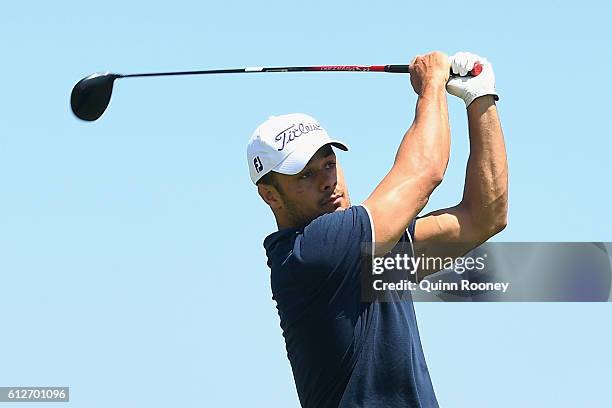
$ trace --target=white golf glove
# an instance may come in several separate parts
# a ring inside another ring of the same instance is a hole
[[[466,104],[466,109],[477,97],[488,95],[493,95],[496,101],[500,99],[495,89],[495,78],[492,66],[486,59],[475,54],[464,52],[459,52],[450,57],[452,73],[459,76],[451,77],[446,86],[447,91],[451,94],[463,99]],[[466,76],[473,68],[478,61],[482,67],[482,72],[476,76]]]

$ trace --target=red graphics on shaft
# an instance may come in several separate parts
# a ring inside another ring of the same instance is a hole
[[[264,68],[264,71],[278,70],[289,71],[320,71],[369,72],[379,72],[402,73],[409,73],[409,65],[374,65],[370,66],[352,65],[345,65],[335,66],[330,66],[295,67],[289,67],[278,69],[268,69]],[[481,64],[478,61],[467,75],[472,76],[477,76],[481,73],[483,68]],[[458,76],[451,72],[451,76]]]

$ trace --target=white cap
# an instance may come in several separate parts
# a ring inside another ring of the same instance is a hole
[[[247,146],[247,157],[251,180],[256,184],[259,179],[271,171],[289,175],[293,175],[302,171],[314,154],[327,143],[347,152],[348,148],[343,142],[331,139],[323,127],[311,116],[301,113],[290,114],[270,117],[255,130]]]

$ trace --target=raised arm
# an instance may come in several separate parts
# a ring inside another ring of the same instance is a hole
[[[415,231],[415,248],[418,254],[425,254],[429,256],[456,257],[463,255],[505,228],[507,223],[508,201],[508,173],[506,153],[501,125],[495,103],[494,77],[490,64],[485,63],[483,73],[492,76],[480,78],[490,83],[470,88],[470,92],[462,94],[467,105],[470,143],[470,155],[468,161],[463,196],[461,202],[453,207],[435,211],[417,220]],[[473,78],[456,81],[456,85],[464,88]],[[449,91],[456,94],[460,91],[450,86]],[[425,275],[419,274],[420,279]]]
[[[450,147],[450,135],[445,86],[449,76],[450,63],[447,56],[439,51],[414,58],[410,65],[411,83],[418,96],[415,117],[412,125],[406,133],[400,145],[392,168],[364,203],[370,212],[374,229],[377,255],[384,254],[394,247],[409,224],[427,203],[430,195],[442,180],[448,163]]]

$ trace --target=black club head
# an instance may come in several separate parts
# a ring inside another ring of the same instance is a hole
[[[80,80],[74,87],[71,94],[71,107],[74,114],[79,118],[86,121],[95,121],[103,114],[109,104],[112,93],[113,85],[114,80],[120,77],[120,75],[109,73],[96,73]]]

